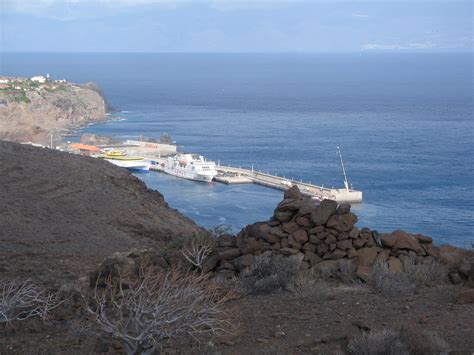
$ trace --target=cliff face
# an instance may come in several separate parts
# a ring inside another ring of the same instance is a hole
[[[50,145],[50,134],[53,134],[54,144],[58,144],[61,132],[65,130],[77,127],[90,122],[105,120],[108,107],[107,102],[95,84],[91,83],[82,85],[67,83],[48,82],[40,84],[24,79],[12,79],[0,92],[0,139],[21,142],[31,142]]]
[[[86,275],[107,257],[116,252],[151,248],[160,250],[164,244],[182,235],[191,235],[202,230],[199,226],[170,207],[159,192],[148,189],[143,182],[126,171],[102,160],[73,155],[59,151],[0,141],[0,166],[5,167],[0,176],[0,278],[33,278],[48,283]]]

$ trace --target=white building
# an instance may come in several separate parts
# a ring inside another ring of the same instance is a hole
[[[8,84],[10,80],[5,78],[1,78],[0,80],[0,84]]]
[[[47,79],[46,77],[42,76],[35,76],[29,79],[32,80],[30,81],[41,83],[46,83]]]

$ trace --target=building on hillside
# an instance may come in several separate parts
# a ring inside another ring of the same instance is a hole
[[[3,89],[1,90],[5,89],[9,89],[10,87],[9,85],[4,83],[0,83],[0,89]]]
[[[9,79],[4,77],[0,77],[0,84],[7,84],[11,81]]]
[[[47,79],[46,77],[42,76],[33,76],[35,77],[31,77],[30,80],[34,82],[42,83],[46,83]]]
[[[100,153],[100,148],[99,148],[95,146],[87,145],[79,143],[74,143],[70,144],[69,149],[74,152],[81,154],[79,155],[91,156],[91,155]]]

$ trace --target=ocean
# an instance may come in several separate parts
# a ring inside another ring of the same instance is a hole
[[[180,150],[200,153],[208,158],[226,164],[249,167],[330,187],[343,187],[343,178],[335,147],[341,146],[350,184],[364,193],[364,203],[352,206],[359,218],[358,225],[384,232],[400,229],[432,236],[436,242],[465,246],[474,244],[474,181],[473,54],[453,53],[365,53],[314,54],[98,54],[0,53],[0,74],[22,76],[49,73],[53,78],[79,82],[95,81],[101,86],[111,105],[119,111],[113,116],[120,119],[84,128],[84,132],[127,138],[142,135],[157,139],[165,131],[180,145]],[[203,184],[152,172],[138,175],[149,187],[160,191],[170,205],[205,227],[227,224],[236,232],[247,224],[270,217],[278,201],[282,200],[282,192],[254,185]]]

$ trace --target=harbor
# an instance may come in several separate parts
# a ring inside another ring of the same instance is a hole
[[[337,147],[337,153],[340,160],[343,176],[344,188],[330,188],[308,182],[257,170],[253,168],[236,167],[208,161],[198,154],[191,154],[177,153],[177,145],[158,141],[134,140],[127,140],[123,142],[102,142],[106,144],[91,145],[91,143],[102,141],[100,137],[87,137],[89,144],[73,143],[69,145],[68,151],[78,154],[94,156],[105,159],[116,165],[136,171],[151,171],[165,173],[187,179],[208,182],[213,181],[229,185],[240,184],[256,184],[278,190],[285,190],[293,186],[297,186],[303,195],[307,196],[317,201],[321,201],[325,199],[331,199],[341,203],[361,203],[363,199],[363,193],[350,187],[339,147]]]

